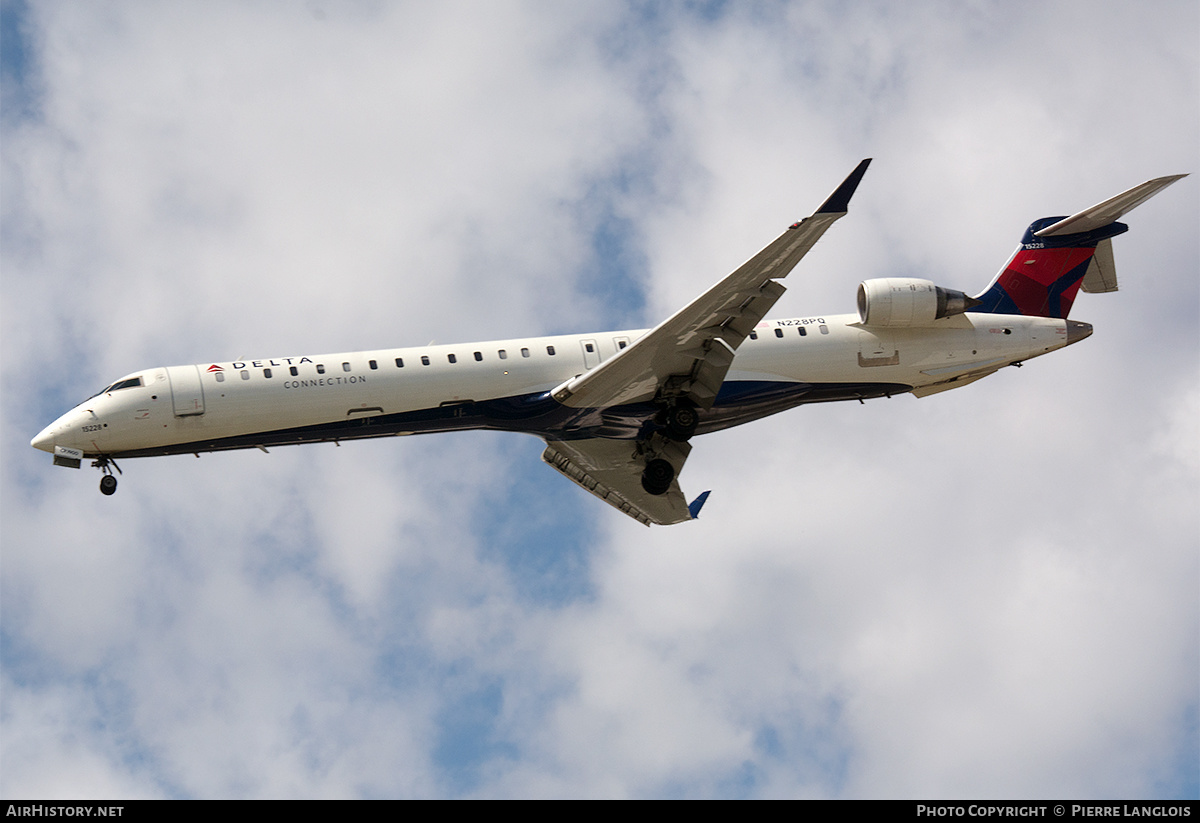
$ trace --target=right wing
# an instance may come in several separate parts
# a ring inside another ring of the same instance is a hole
[[[848,203],[871,161],[865,158],[814,214],[795,224],[737,270],[609,360],[553,389],[553,398],[575,408],[599,408],[657,399],[687,397],[702,408],[710,408],[740,344],[786,290],[780,283],[834,222],[847,213]]]

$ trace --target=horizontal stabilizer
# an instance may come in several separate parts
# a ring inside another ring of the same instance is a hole
[[[1081,285],[1083,291],[1089,293],[1106,293],[1118,291],[1118,285],[1111,239],[1106,239],[1099,242],[1096,247],[1095,252],[1083,279]]]
[[[1104,227],[1118,220],[1124,215],[1168,186],[1188,175],[1182,174],[1156,178],[1134,187],[1114,197],[1035,232],[1035,236],[1042,237],[1083,233]]]

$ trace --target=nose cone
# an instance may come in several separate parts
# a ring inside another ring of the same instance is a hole
[[[52,424],[44,429],[31,440],[31,445],[36,449],[52,453],[54,450],[54,444],[53,440],[57,427]]]

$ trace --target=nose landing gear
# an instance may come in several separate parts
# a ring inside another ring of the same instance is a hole
[[[118,474],[122,473],[116,462],[108,457],[102,456],[92,462],[92,466],[101,469],[103,473],[99,486],[101,493],[107,496],[113,495],[117,489],[118,481],[116,477],[112,473],[112,469],[116,469]]]

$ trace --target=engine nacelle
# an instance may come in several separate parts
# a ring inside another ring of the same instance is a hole
[[[859,316],[862,324],[872,326],[910,327],[930,325],[937,319],[965,312],[980,302],[959,291],[939,287],[930,281],[914,278],[881,278],[863,281],[858,288],[857,299]]]

